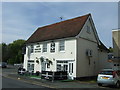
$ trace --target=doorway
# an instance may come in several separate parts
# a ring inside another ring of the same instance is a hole
[[[69,67],[68,70],[68,74],[70,79],[73,79],[73,69],[74,71],[73,64],[74,66],[73,62],[68,62]]]

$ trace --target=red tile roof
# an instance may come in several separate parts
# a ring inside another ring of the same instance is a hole
[[[89,14],[75,18],[64,21],[57,23],[42,27],[38,28],[31,36],[26,42],[27,43],[31,43],[44,41],[58,39],[72,37],[74,37],[79,34],[86,21],[91,14]]]

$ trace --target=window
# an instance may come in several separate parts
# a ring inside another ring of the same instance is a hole
[[[68,71],[68,61],[57,61],[57,71]]]
[[[61,65],[59,64],[57,64],[57,71],[61,71]]]
[[[87,33],[89,33],[90,35],[91,31],[91,27],[89,26],[87,26]]]
[[[34,53],[35,52],[36,53],[41,52],[41,48],[39,44],[36,46]]]
[[[55,52],[55,43],[53,41],[51,44],[50,52]]]
[[[43,52],[47,52],[47,43],[44,43],[43,46]]]
[[[68,69],[68,65],[64,65],[63,67],[63,71],[67,71]]]
[[[31,53],[33,53],[34,49],[34,47],[35,46],[31,45]]]
[[[102,71],[100,72],[99,73],[99,74],[108,75],[112,75],[113,73],[113,71]]]
[[[64,51],[65,49],[65,42],[64,41],[60,41],[59,44],[59,51]]]
[[[28,62],[30,62],[34,63],[34,60],[28,60]]]

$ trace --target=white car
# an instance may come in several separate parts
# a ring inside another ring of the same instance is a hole
[[[111,85],[115,85],[116,87],[120,87],[120,70],[107,69],[103,69],[103,70],[99,72],[97,79],[98,86],[102,86],[104,84]]]

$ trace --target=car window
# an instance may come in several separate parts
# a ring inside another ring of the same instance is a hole
[[[102,71],[98,74],[110,75],[113,75],[113,71]]]

